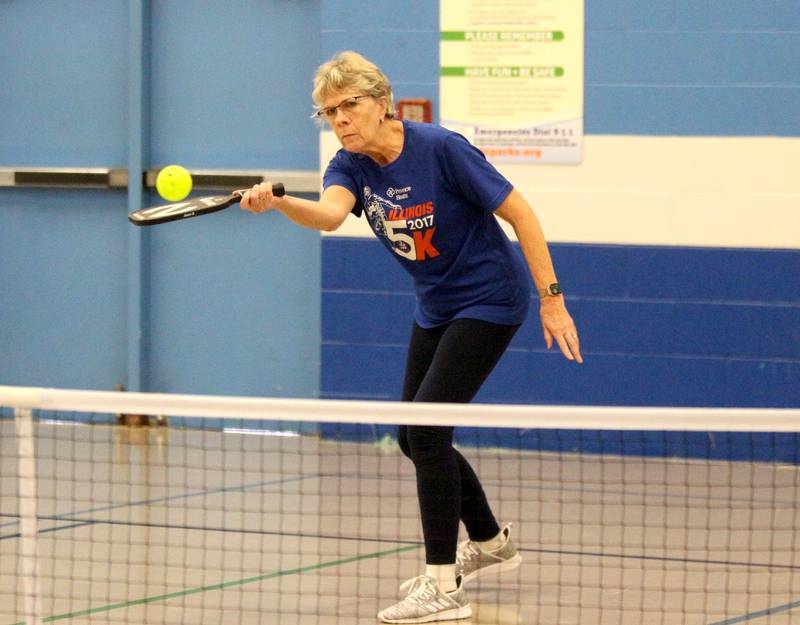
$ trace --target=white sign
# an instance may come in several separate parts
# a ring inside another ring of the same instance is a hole
[[[484,152],[489,160],[535,163],[578,164],[582,159],[583,106],[583,0],[440,0],[440,114],[442,125],[462,133]]]

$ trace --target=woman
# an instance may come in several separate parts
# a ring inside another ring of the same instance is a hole
[[[270,183],[262,183],[243,194],[241,208],[258,213],[275,208],[299,225],[326,231],[336,230],[350,214],[365,214],[373,231],[396,260],[413,276],[417,298],[402,395],[404,401],[441,402],[470,402],[492,370],[527,315],[530,298],[529,273],[540,294],[540,317],[548,349],[555,340],[566,358],[582,363],[576,328],[565,306],[541,227],[530,206],[505,178],[462,136],[432,125],[396,120],[390,83],[379,68],[355,52],[343,52],[317,69],[312,96],[319,117],[328,123],[343,146],[327,166],[320,201],[273,196]],[[464,618],[472,613],[462,584],[485,571],[517,567],[521,559],[511,540],[509,527],[499,528],[477,477],[464,457],[452,447],[453,427],[400,426],[398,434],[400,449],[415,465],[426,556],[426,573],[400,586],[409,592],[406,598],[377,615],[386,623],[413,623]],[[499,227],[495,215],[511,224],[518,238],[527,266]],[[463,520],[470,540],[457,544],[459,522]]]

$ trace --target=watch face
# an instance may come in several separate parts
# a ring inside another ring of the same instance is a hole
[[[558,283],[554,283],[549,286],[549,290],[552,295],[557,295],[562,293],[562,291]]]

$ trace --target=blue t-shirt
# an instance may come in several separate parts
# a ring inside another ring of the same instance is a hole
[[[526,265],[492,215],[512,190],[512,185],[461,135],[433,125],[404,121],[404,142],[402,152],[396,160],[383,167],[367,156],[340,149],[329,164],[323,178],[323,188],[335,185],[347,188],[357,199],[353,212],[358,216],[365,212],[373,232],[413,278],[417,297],[415,319],[420,326],[428,328],[459,318],[470,318],[510,325],[522,323],[526,316],[530,299],[530,279]]]

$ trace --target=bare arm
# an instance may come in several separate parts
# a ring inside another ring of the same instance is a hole
[[[324,190],[319,201],[308,200],[287,195],[282,197],[277,197],[272,194],[271,184],[268,182],[259,184],[244,192],[240,205],[241,209],[256,213],[260,213],[270,210],[277,210],[294,222],[304,227],[322,231],[332,231],[337,229],[345,220],[355,204],[355,198],[351,192],[344,187],[333,185]]]
[[[536,287],[540,291],[557,280],[555,271],[546,241],[539,221],[529,204],[516,190],[512,191],[494,213],[511,225],[516,234]],[[541,297],[540,302],[540,317],[548,350],[555,339],[565,357],[582,364],[578,335],[575,325],[565,306],[563,295]]]

